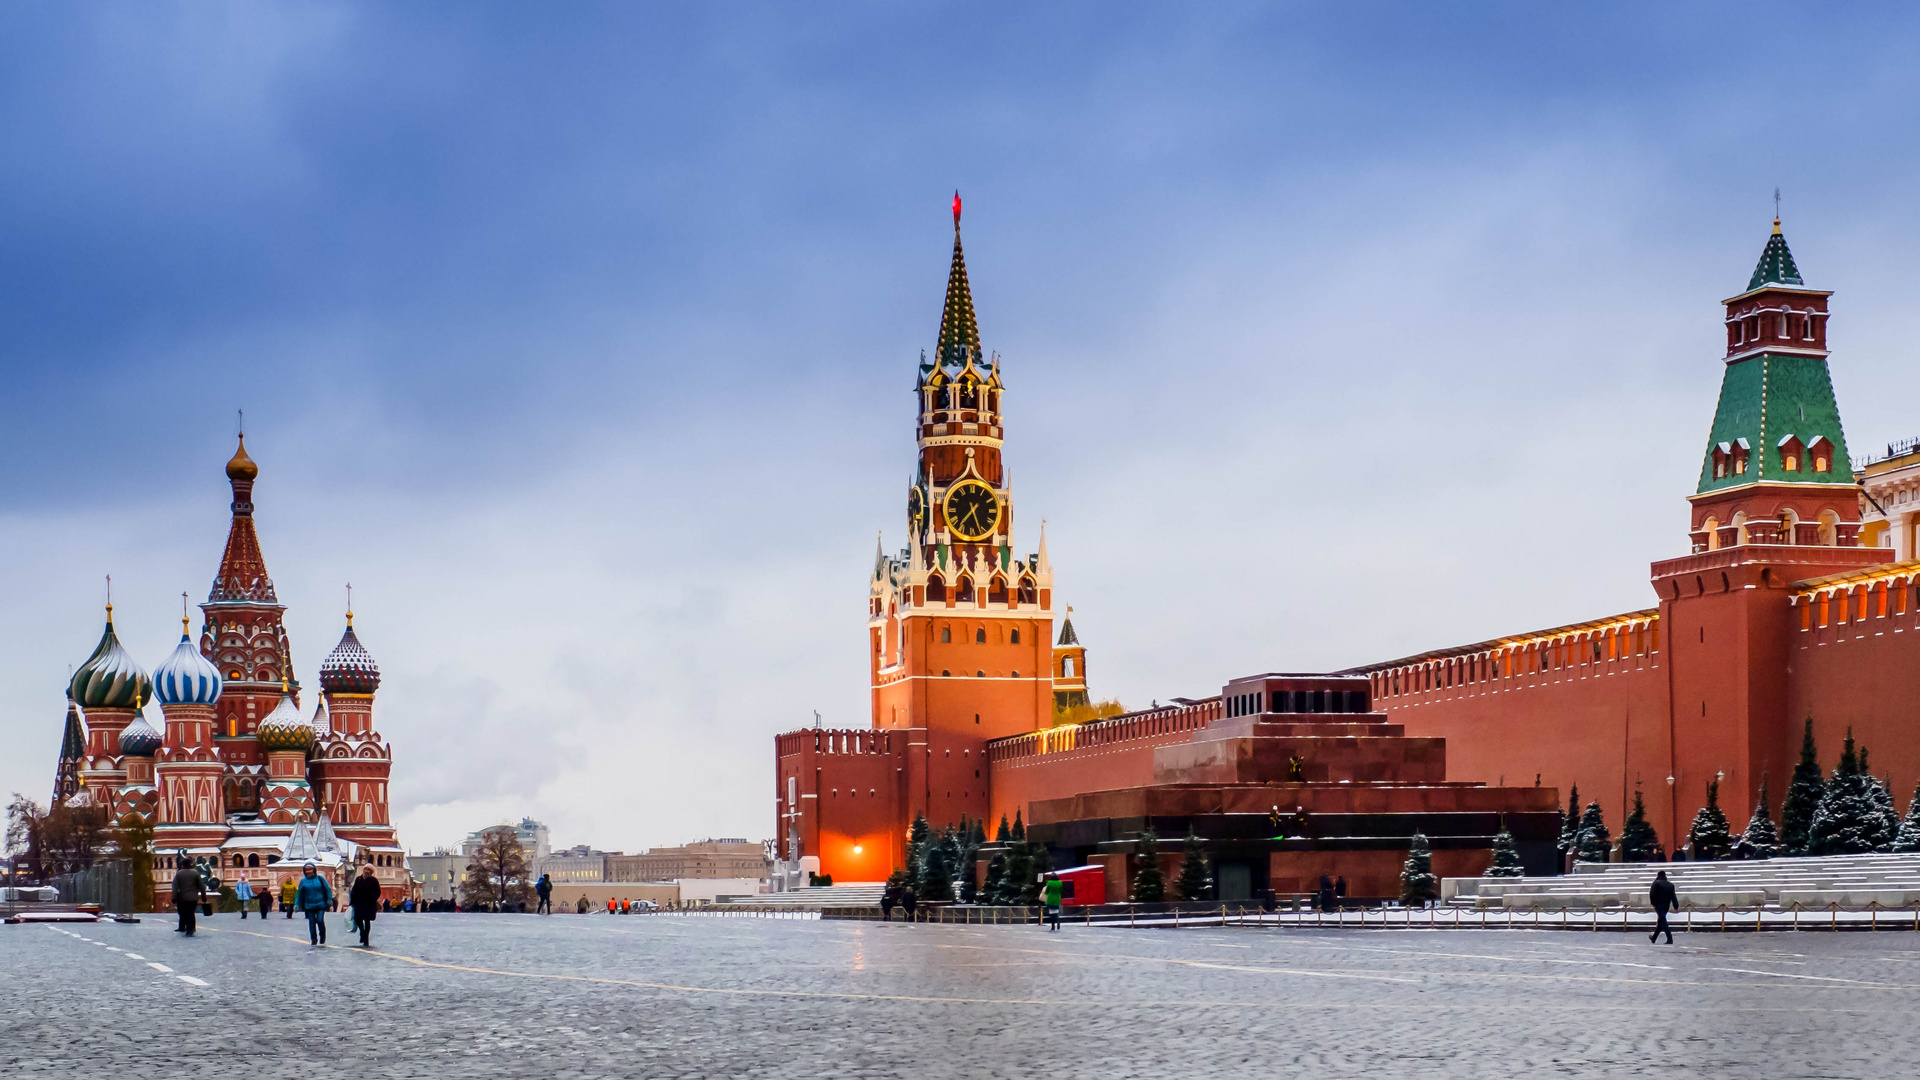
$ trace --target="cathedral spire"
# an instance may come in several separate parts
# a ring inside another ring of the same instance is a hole
[[[977,362],[982,361],[980,339],[965,265],[960,233],[961,199],[956,190],[953,205],[955,236],[952,258],[935,359],[937,365],[962,365],[969,356]]]
[[[209,599],[210,604],[230,600],[277,602],[272,583],[267,573],[254,525],[251,493],[259,469],[247,454],[241,434],[238,449],[225,468],[232,490],[232,520],[228,540]]]

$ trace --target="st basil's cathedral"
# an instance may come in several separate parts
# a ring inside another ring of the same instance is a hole
[[[98,806],[117,823],[135,815],[153,826],[155,899],[166,904],[179,856],[217,866],[221,881],[276,889],[310,862],[342,888],[362,865],[371,865],[389,899],[410,895],[412,882],[389,815],[390,748],[374,725],[373,707],[380,669],[356,634],[349,609],[344,634],[319,667],[320,696],[310,712],[303,708],[280,604],[256,534],[252,493],[259,469],[246,453],[243,437],[226,470],[232,493],[230,533],[194,639],[185,613],[178,645],[148,676],[118,639],[110,602],[100,643],[70,679],[67,717],[53,796],[55,804]],[[162,723],[151,723],[146,709],[157,703]]]

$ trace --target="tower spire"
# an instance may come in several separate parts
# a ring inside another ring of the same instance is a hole
[[[938,365],[963,364],[969,354],[977,363],[982,361],[980,339],[965,265],[960,233],[961,199],[956,190],[953,205],[955,239],[935,359]]]

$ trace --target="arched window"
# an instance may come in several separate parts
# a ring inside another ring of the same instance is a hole
[[[1715,550],[1720,546],[1719,537],[1719,524],[1718,519],[1710,516],[1702,526],[1705,533],[1706,550]]]
[[[986,644],[986,635],[984,627],[976,628],[975,639],[975,644]]]
[[[1032,577],[1023,577],[1018,586],[1018,602],[1023,605],[1037,603],[1037,589]]]
[[[936,574],[930,577],[926,586],[926,596],[929,601],[935,601],[944,602],[947,598],[947,588],[943,578]]]
[[[1070,679],[1075,676],[1075,659],[1070,656],[1063,659],[1062,666],[1062,674],[1063,678]]]
[[[951,628],[947,626],[942,626],[940,634],[941,643],[951,643]]]
[[[1010,633],[1010,643],[1016,645],[1020,644],[1021,640],[1020,635],[1020,631],[1017,629],[1013,629]]]
[[[1006,583],[1004,579],[997,575],[990,580],[987,599],[990,604],[1005,604],[1007,600],[1007,592]]]
[[[259,865],[259,857],[256,853],[248,856],[247,862],[247,866],[257,868]]]
[[[956,593],[957,602],[969,603],[974,601],[975,595],[971,578],[962,577],[958,583]]]

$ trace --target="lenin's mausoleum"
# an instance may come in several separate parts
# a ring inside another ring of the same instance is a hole
[[[1308,890],[1322,873],[1345,875],[1355,897],[1392,895],[1413,834],[1430,837],[1437,875],[1479,874],[1502,826],[1513,832],[1530,872],[1551,872],[1562,792],[1576,783],[1616,830],[1637,786],[1665,843],[1681,838],[1715,777],[1738,829],[1766,777],[1776,800],[1786,790],[1807,717],[1829,759],[1850,727],[1897,790],[1920,775],[1920,598],[1915,597],[1914,516],[1901,513],[1920,485],[1903,448],[1854,475],[1828,370],[1828,293],[1804,285],[1777,222],[1746,288],[1725,302],[1724,380],[1675,557],[1651,565],[1649,608],[1318,675],[1264,674],[1223,679],[1220,695],[1078,724],[1056,722],[1056,707],[1086,703],[1086,653],[1056,603],[1044,531],[1033,554],[1016,555],[1004,467],[1000,360],[981,347],[960,244],[957,197],[953,256],[938,340],[914,384],[918,467],[907,500],[907,547],[877,554],[868,588],[872,727],[858,730],[800,730],[776,736],[778,835],[839,882],[884,880],[903,860],[906,828],[918,814],[934,825],[1021,815],[1060,866],[1106,863],[1109,895],[1125,895],[1128,853],[1144,828],[1158,832],[1169,870],[1189,829],[1208,842],[1222,900]]]

